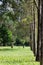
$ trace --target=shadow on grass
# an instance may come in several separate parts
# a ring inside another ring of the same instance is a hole
[[[9,47],[0,47],[0,51],[16,51],[20,50],[21,52],[22,49],[29,48],[30,51],[30,47],[26,47],[24,48],[21,46],[17,46],[13,48]]]
[[[0,49],[0,51],[15,51],[19,49],[7,48],[2,48],[4,49]]]

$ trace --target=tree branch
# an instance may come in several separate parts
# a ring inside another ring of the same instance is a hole
[[[35,0],[33,1],[37,9],[39,9]]]

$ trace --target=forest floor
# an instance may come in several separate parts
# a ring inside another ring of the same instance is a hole
[[[33,53],[30,49],[30,47],[23,47],[25,48],[21,47],[16,47],[16,46],[12,49],[9,47],[0,47],[0,65],[40,65],[40,63],[35,61],[35,58]]]

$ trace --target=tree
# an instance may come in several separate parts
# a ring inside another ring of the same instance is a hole
[[[41,39],[41,31],[40,33],[41,29],[41,25],[40,27],[41,22],[40,17],[41,17],[40,14],[41,16],[40,11],[40,0],[38,0],[38,32],[37,43],[37,51],[36,60],[39,61],[40,59],[40,55],[39,51],[40,51]]]
[[[8,28],[4,25],[6,24],[2,24],[2,26],[0,28],[0,37],[2,40],[0,41],[4,44],[2,45],[5,46],[9,43],[11,42],[12,38],[12,34],[10,30],[8,32]]]
[[[42,6],[41,11],[41,65],[43,65],[43,0],[41,0],[41,8]]]
[[[12,30],[12,35],[13,35],[15,39],[16,37],[16,36],[22,39],[25,39],[28,43],[29,39],[29,22],[30,24],[33,20],[32,11],[31,7],[32,9],[32,2],[34,1],[30,0],[29,1],[27,0],[28,1],[24,0],[3,0],[3,5],[1,7],[2,11],[3,11],[1,15],[2,15],[2,16],[1,20],[3,17],[3,23],[6,25],[7,29],[8,27],[11,32]]]

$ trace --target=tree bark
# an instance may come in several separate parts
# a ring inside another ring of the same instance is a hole
[[[37,61],[41,60],[39,59],[40,57],[40,51],[41,39],[41,30],[40,23],[41,25],[40,14],[40,0],[38,0],[38,31],[37,42],[37,50],[36,61]]]
[[[43,65],[43,0],[41,0],[41,7],[42,5],[41,10],[41,65]]]
[[[13,48],[13,41],[11,44],[11,48]]]
[[[33,22],[34,20],[33,27],[33,51],[35,55],[35,5],[33,3]],[[34,3],[34,0],[33,1]]]
[[[32,51],[32,41],[31,43],[32,39],[32,34],[31,33],[32,33],[31,29],[32,31],[31,26],[31,22],[30,24],[30,46]]]

